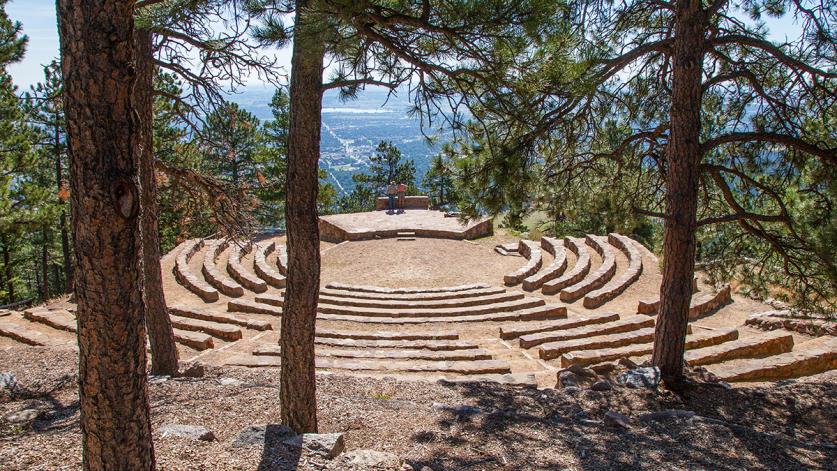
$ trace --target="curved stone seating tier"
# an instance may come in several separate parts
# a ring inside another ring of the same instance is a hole
[[[5,321],[0,324],[0,336],[6,337],[23,344],[34,346],[47,346],[59,344],[58,343],[47,334]]]
[[[495,246],[494,251],[499,254],[504,256],[513,255],[518,255],[518,249],[519,243],[508,243],[506,244],[499,244]]]
[[[731,302],[732,302],[731,291],[730,285],[724,285],[721,289],[714,293],[708,293],[702,292],[692,296],[689,311],[689,320],[695,320]],[[659,312],[660,303],[659,299],[651,301],[639,301],[637,309],[638,313],[649,315],[655,315]]]
[[[74,315],[68,311],[63,309],[54,310],[50,310],[43,307],[37,307],[24,310],[23,317],[28,320],[46,325],[55,329],[73,333],[77,332],[77,321]]]
[[[246,269],[241,262],[241,257],[247,255],[252,249],[252,243],[248,242],[243,245],[233,242],[230,247],[230,251],[227,266],[228,273],[240,284],[247,289],[259,293],[264,292],[268,289],[265,281],[258,277],[253,273]]]
[[[459,334],[453,331],[421,332],[412,333],[408,332],[390,331],[340,331],[317,328],[316,333],[317,337],[324,338],[349,339],[366,340],[459,340]]]
[[[566,306],[548,304],[532,308],[514,311],[472,315],[461,315],[442,317],[374,317],[350,315],[326,314],[318,314],[317,319],[323,320],[378,324],[407,324],[440,323],[487,322],[541,320],[566,318]]]
[[[727,342],[719,345],[690,350],[685,353],[685,360],[688,365],[693,366],[706,365],[741,358],[760,358],[790,352],[794,346],[793,336],[785,332],[771,332],[759,336]]]
[[[555,257],[553,262],[546,268],[524,279],[522,285],[523,289],[527,291],[534,291],[541,288],[545,282],[559,277],[565,270],[567,266],[567,259],[563,241],[554,239],[549,237],[541,237],[541,248]]]
[[[209,335],[204,333],[188,331],[174,328],[173,333],[176,342],[194,349],[200,351],[206,350],[214,348],[213,338]]]
[[[640,343],[617,347],[579,350],[563,353],[560,360],[561,367],[566,368],[573,365],[587,366],[620,359],[648,355],[653,352],[653,343]],[[738,339],[738,332],[735,328],[707,331],[705,330],[685,337],[685,350],[698,349],[722,344]]]
[[[227,324],[223,324],[207,321],[170,315],[171,324],[173,328],[196,332],[201,332],[226,341],[233,341],[241,339],[243,335],[239,327]]]
[[[755,381],[778,380],[813,375],[837,368],[837,338],[830,336],[824,336],[799,344],[796,350],[762,359],[743,360],[719,364],[708,369],[720,379],[729,382],[742,381]]]
[[[566,287],[575,284],[583,279],[589,272],[591,265],[590,255],[586,244],[583,239],[570,237],[564,238],[564,247],[572,252],[576,255],[576,261],[571,270],[565,272],[562,276],[544,283],[542,289],[543,293],[549,295],[556,294]]]
[[[177,281],[187,289],[197,295],[206,302],[214,302],[219,300],[219,292],[213,287],[195,275],[190,269],[189,264],[192,257],[204,247],[204,241],[201,239],[193,239],[183,243],[182,247],[176,257],[174,270],[174,274]]]
[[[254,255],[254,268],[257,275],[268,284],[276,288],[284,288],[286,284],[286,278],[267,264],[267,256],[275,251],[277,245],[274,240],[267,244],[256,244],[256,249]]]
[[[174,306],[169,308],[170,314],[176,315],[181,317],[207,321],[223,324],[228,324],[235,325],[258,331],[272,330],[272,326],[269,322],[265,321],[241,317],[225,312],[216,312],[182,306]]]
[[[527,261],[523,266],[514,272],[504,275],[504,283],[508,286],[512,286],[521,283],[522,280],[536,273],[541,267],[543,262],[541,249],[534,241],[526,240],[520,240],[519,244],[518,251]]]
[[[621,250],[626,256],[628,260],[628,266],[624,272],[618,277],[611,280],[601,288],[589,292],[584,298],[583,303],[584,307],[591,309],[598,307],[615,298],[624,291],[641,276],[643,268],[641,255],[639,251],[636,247],[634,241],[627,237],[619,234],[612,233],[608,235],[608,242],[613,246]]]
[[[615,313],[586,313],[586,314],[571,318],[552,321],[542,322],[535,324],[528,322],[518,324],[502,326],[500,329],[500,337],[503,339],[512,339],[517,338],[523,335],[568,329],[579,327],[592,324],[599,324],[619,320],[619,315]]]
[[[545,343],[540,346],[538,352],[540,358],[546,360],[560,357],[564,353],[579,350],[586,350],[617,347],[639,343],[646,343],[653,340],[654,332],[654,328],[645,328],[627,332],[590,337],[554,342]]]
[[[242,299],[230,300],[227,304],[227,310],[231,312],[237,312],[257,314],[263,314],[275,316],[282,316],[282,309],[268,304]]]
[[[492,295],[506,292],[506,288],[500,287],[492,287],[488,288],[478,288],[467,290],[448,292],[403,294],[395,293],[385,293],[352,291],[348,291],[339,289],[325,288],[320,288],[320,296],[328,296],[344,298],[379,300],[408,301],[413,300],[434,300],[457,299]]]
[[[348,349],[317,348],[316,357],[356,358],[363,359],[415,360],[451,361],[456,360],[470,361],[481,360],[489,360],[493,357],[486,351],[482,349],[470,349],[440,350],[436,351],[423,349],[371,349],[367,348],[358,350]],[[281,356],[281,348],[277,345],[261,345],[252,351],[253,355]]]
[[[653,327],[655,323],[653,318],[645,316],[635,315],[605,323],[581,326],[573,328],[524,335],[519,338],[519,344],[521,348],[531,348],[549,342],[553,342],[627,332],[648,327]]]
[[[422,349],[435,351],[452,350],[471,350],[479,348],[477,344],[471,341],[453,340],[432,340],[428,339],[408,340],[382,339],[357,339],[320,337],[319,334],[315,339],[315,344],[335,347],[348,348],[379,349],[383,348],[404,349]]]
[[[502,374],[511,372],[510,364],[506,361],[498,360],[452,361],[381,361],[366,359],[323,358],[319,357],[315,361],[316,367],[322,369],[336,369],[340,370],[381,372],[452,373],[466,375],[496,373]],[[251,355],[238,355],[227,358],[224,363],[229,366],[256,367],[281,367],[281,359],[277,356]]]
[[[318,302],[333,305],[359,307],[366,307],[396,309],[423,308],[455,308],[476,306],[523,299],[525,295],[521,292],[504,292],[498,294],[476,297],[447,299],[439,300],[389,300],[345,298],[326,295],[320,295]]]
[[[454,317],[483,314],[489,314],[526,309],[545,305],[544,299],[530,297],[509,301],[499,302],[486,305],[482,305],[454,308],[435,308],[426,307],[395,309],[343,306],[326,304],[320,301],[317,307],[318,313],[370,317],[388,317],[393,318],[416,317]],[[261,297],[255,299],[260,302]]]
[[[276,257],[276,263],[279,273],[287,278],[287,271],[288,259],[286,247],[285,245],[277,244],[275,245]]]
[[[223,294],[233,297],[239,297],[244,294],[244,290],[242,286],[223,273],[217,268],[216,261],[217,257],[228,247],[229,243],[227,240],[215,240],[206,244],[206,250],[204,255],[202,271],[207,281]]]
[[[336,282],[326,284],[326,288],[347,291],[353,291],[370,293],[393,294],[413,294],[436,293],[449,293],[482,289],[491,288],[489,285],[481,283],[447,287],[431,288],[412,287],[398,288],[388,288],[375,286],[361,285],[355,285]]]
[[[560,299],[565,302],[572,302],[582,297],[587,293],[603,286],[612,278],[616,271],[616,262],[614,249],[603,237],[587,235],[586,239],[586,243],[596,251],[602,258],[602,264],[591,274],[579,282],[563,289],[560,294]]]

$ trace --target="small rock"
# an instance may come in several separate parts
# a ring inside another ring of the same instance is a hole
[[[590,368],[585,367],[581,365],[575,364],[563,370],[565,371],[569,371],[579,376],[583,377],[592,378],[596,378],[597,376],[596,372]]]
[[[244,384],[240,380],[233,378],[223,377],[218,380],[218,383],[223,386],[238,386],[242,384]]]
[[[286,426],[281,424],[269,424],[267,425],[251,425],[242,430],[234,440],[231,445],[235,447],[254,445],[264,445],[267,441],[274,442],[278,442],[294,435],[293,430]]]
[[[569,386],[564,388],[561,390],[567,393],[567,394],[574,395],[580,392],[581,390],[582,389],[576,386]]]
[[[363,449],[358,449],[347,453],[344,457],[346,463],[355,466],[367,468],[383,468],[392,469],[398,466],[400,461],[399,457],[394,454],[375,450]],[[412,471],[412,465],[408,468]]]
[[[281,443],[292,448],[300,448],[316,454],[322,455],[328,458],[334,458],[344,450],[345,446],[342,433],[330,433],[324,434],[306,433],[286,439]]]
[[[655,367],[640,367],[625,372],[617,376],[616,380],[618,384],[631,388],[656,388],[660,382],[661,376],[659,368]]]
[[[433,409],[451,412],[458,415],[473,415],[481,413],[482,411],[480,408],[472,406],[464,405],[457,406],[453,406],[441,403],[434,402],[432,405]]]
[[[558,374],[558,387],[561,388],[573,387],[577,387],[579,383],[579,379],[577,375],[571,371],[564,370]]]
[[[596,382],[591,385],[590,389],[594,391],[608,391],[613,389],[613,387],[610,381],[605,380],[601,380]]]
[[[160,427],[158,431],[162,437],[172,436],[203,441],[213,441],[216,439],[213,432],[202,426],[198,426],[175,424],[167,424]]]
[[[16,377],[13,372],[2,372],[0,375],[0,390],[5,390],[14,391],[17,387],[17,382]]]
[[[608,374],[612,372],[619,366],[615,363],[609,362],[607,363],[603,363],[596,365],[590,367],[591,370],[600,375],[604,375]]]
[[[642,421],[660,421],[677,418],[690,418],[695,416],[695,411],[685,410],[670,409],[671,410],[656,411],[642,414],[638,417]]]
[[[199,363],[193,363],[180,374],[181,377],[192,378],[200,378],[204,376],[205,372],[205,368],[203,364]]]
[[[625,367],[629,369],[634,369],[640,366],[628,358],[621,358],[618,360],[618,364]]]
[[[604,424],[609,427],[617,428],[630,429],[630,419],[626,416],[617,412],[612,411],[608,411],[604,417]]]
[[[4,418],[7,421],[11,423],[25,423],[34,421],[38,417],[39,413],[38,409],[25,409],[20,411],[7,414]]]
[[[152,384],[156,384],[165,382],[169,380],[171,376],[161,375],[151,375],[153,376],[149,376],[149,383]]]

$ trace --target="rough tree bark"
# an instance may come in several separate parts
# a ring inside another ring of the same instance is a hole
[[[306,11],[307,1],[301,0],[296,3],[296,12],[290,90],[290,112],[289,149],[286,188],[287,195],[286,212],[288,257],[288,276],[282,320],[280,344],[282,353],[280,404],[282,421],[298,433],[317,432],[314,343],[316,311],[320,277],[319,237],[317,207],[318,181],[318,163],[320,148],[322,82],[324,47],[319,20]]]
[[[704,33],[706,29],[706,13],[702,8],[700,0],[677,1],[674,33],[672,95],[670,118],[671,128],[666,154],[667,169],[666,178],[666,214],[663,250],[663,279],[660,293],[661,303],[656,327],[652,363],[660,368],[662,377],[674,385],[682,379],[685,341],[694,272],[696,240],[696,215],[701,152],[700,143],[701,80],[704,51]]]
[[[151,32],[137,29],[135,33],[135,50],[137,79],[134,91],[134,108],[140,118],[138,132],[142,134],[142,146],[137,149],[140,161],[139,168],[141,183],[141,217],[144,267],[145,321],[151,348],[151,374],[175,376],[178,370],[178,354],[162,284],[158,223],[158,212],[157,191],[154,161],[152,129],[153,109],[153,86],[154,70]]]
[[[82,434],[83,465],[85,469],[155,469],[147,389],[140,209],[139,153],[135,151],[143,137],[137,130],[139,118],[133,109],[132,94],[135,84],[133,3],[116,0],[58,0],[58,12],[69,148],[73,238],[74,242],[79,353],[80,423]]]

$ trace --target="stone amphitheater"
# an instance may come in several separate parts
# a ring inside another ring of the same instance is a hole
[[[321,243],[323,269],[317,321],[316,349],[318,370],[348,374],[411,377],[418,379],[489,380],[554,388],[558,371],[573,365],[589,366],[628,358],[638,363],[650,358],[661,277],[658,258],[638,242],[620,234],[517,240],[505,234],[486,235],[492,230],[483,220],[456,233],[433,234],[433,223],[449,225],[456,220],[429,213],[417,237],[416,225],[377,231],[359,215],[351,219],[364,235]],[[280,366],[281,354],[278,345],[287,257],[283,237],[268,237],[246,242],[213,239],[184,241],[162,259],[164,286],[182,361],[255,368]],[[837,340],[827,333],[816,337],[783,329],[763,331],[747,319],[762,318],[772,308],[736,294],[727,286],[716,289],[697,277],[691,309],[686,358],[688,365],[701,366],[726,382],[762,382],[812,375],[837,368]],[[7,311],[0,318],[0,346],[19,344],[74,349],[76,324],[73,304],[57,302],[19,312]],[[410,210],[412,220],[422,220],[422,215]],[[380,221],[381,211],[368,217]]]

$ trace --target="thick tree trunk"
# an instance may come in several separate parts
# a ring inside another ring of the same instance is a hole
[[[145,285],[145,319],[151,348],[152,360],[151,373],[159,375],[176,375],[178,368],[178,354],[162,285],[162,280],[158,226],[158,212],[157,191],[154,161],[152,129],[153,109],[153,84],[154,70],[151,39],[151,33],[147,31],[135,30],[137,79],[134,95],[135,110],[140,119],[138,131],[143,135],[142,145],[138,150],[140,161],[140,173],[142,192],[142,208],[141,215]]]
[[[69,236],[67,226],[67,220],[65,207],[66,203],[61,199],[60,204],[62,207],[59,220],[63,261],[63,267],[65,279],[65,292],[70,292],[73,288],[73,281],[72,264],[70,252]],[[54,129],[54,141],[57,191],[60,193],[63,187],[63,169],[61,157],[60,134],[57,117]]]
[[[70,163],[73,238],[75,251],[79,355],[80,423],[82,434],[83,465],[85,469],[155,469],[147,389],[140,206],[139,147],[144,136],[138,130],[140,123],[133,106],[132,94],[136,81],[133,32],[134,28],[133,3],[114,0],[58,0],[58,6]]]
[[[670,134],[666,156],[667,167],[666,180],[666,215],[663,252],[663,279],[660,292],[661,302],[655,333],[653,364],[660,368],[663,378],[675,384],[682,378],[685,341],[694,272],[696,237],[696,212],[698,196],[700,154],[700,140],[701,82],[706,16],[699,0],[677,1],[673,61],[672,100],[670,115]]]
[[[280,397],[282,421],[298,433],[317,431],[314,343],[316,311],[320,277],[319,237],[317,207],[318,181],[318,162],[320,150],[322,83],[324,48],[319,20],[305,11],[306,1],[297,1],[290,90],[290,115],[289,148],[286,188],[287,199],[286,208],[288,259],[288,275],[280,343],[282,354],[281,385]]]
[[[44,302],[50,298],[49,281],[49,253],[48,249],[49,241],[49,232],[46,229],[42,230],[43,241],[41,253],[41,272],[42,274],[41,295]]]

